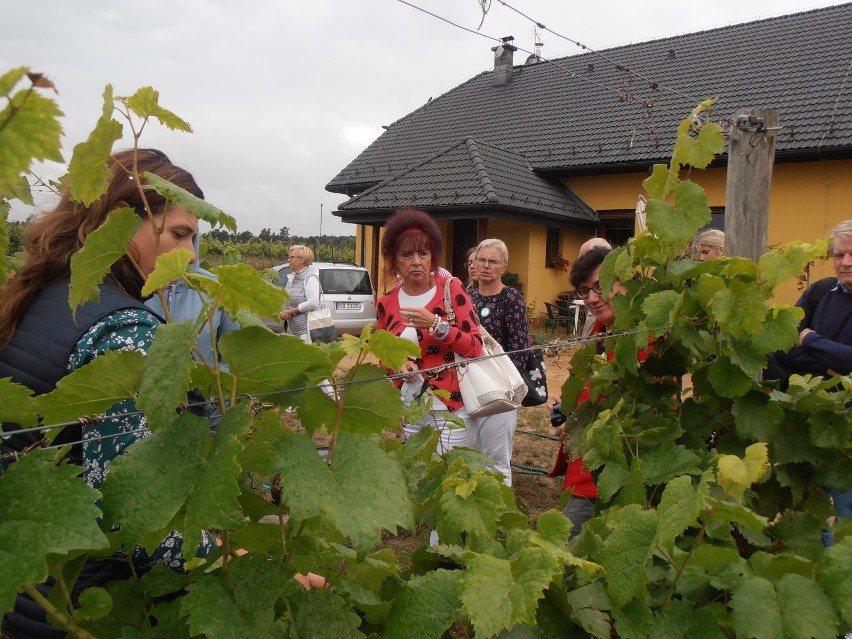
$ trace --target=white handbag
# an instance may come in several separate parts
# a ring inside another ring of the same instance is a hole
[[[481,324],[479,328],[483,341],[482,359],[477,358],[473,361],[454,353],[461,393],[465,408],[471,416],[480,417],[511,411],[519,408],[528,391],[528,386],[509,357],[505,353],[500,345]],[[450,280],[446,281],[444,293],[444,300],[448,322],[455,324],[455,311],[451,303]]]
[[[321,285],[320,286],[320,307],[314,310],[308,312],[307,325],[312,343],[326,343],[336,340],[337,334],[330,308],[323,301],[323,295]]]

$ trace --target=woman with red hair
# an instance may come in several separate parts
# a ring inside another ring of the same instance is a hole
[[[442,245],[441,233],[433,219],[425,212],[411,208],[403,208],[394,213],[386,224],[382,240],[381,249],[385,264],[385,283],[401,280],[402,284],[381,297],[377,305],[377,328],[386,330],[397,336],[410,340],[419,347],[421,355],[405,362],[398,372],[409,375],[399,385],[407,406],[428,388],[434,391],[445,391],[447,395],[433,396],[429,415],[421,423],[404,425],[405,436],[411,436],[426,425],[436,428],[441,435],[439,453],[460,445],[473,447],[475,437],[471,429],[448,428],[447,413],[451,413],[469,425],[472,420],[465,410],[460,390],[457,370],[454,366],[434,374],[421,374],[420,371],[454,363],[456,354],[466,357],[476,357],[482,354],[482,343],[475,309],[461,282],[456,278],[449,279],[451,308],[445,308],[444,291],[448,278],[438,271]]]

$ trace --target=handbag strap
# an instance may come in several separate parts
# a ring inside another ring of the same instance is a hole
[[[314,277],[317,279],[319,290],[319,307],[322,307],[324,299],[324,293],[321,281],[318,274],[314,274],[309,277]]]
[[[457,278],[451,277],[445,281],[444,290],[444,304],[446,313],[446,317],[449,323],[454,326],[457,325],[455,311],[452,304],[450,286],[451,281]]]

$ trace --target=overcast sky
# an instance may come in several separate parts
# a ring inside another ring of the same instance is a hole
[[[406,0],[481,35],[464,31],[395,0],[7,0],[0,11],[0,74],[20,65],[47,75],[57,86],[65,133],[64,154],[67,161],[75,144],[85,139],[100,114],[104,87],[111,82],[115,95],[129,95],[142,86],[152,86],[160,91],[160,104],[192,124],[194,134],[173,133],[156,125],[145,131],[143,144],[160,148],[194,174],[209,201],[236,217],[241,231],[287,227],[296,235],[328,234],[354,234],[354,229],[331,214],[346,198],[325,191],[324,186],[391,123],[493,65],[492,39],[511,34],[517,47],[533,50],[535,25],[497,0],[492,0],[484,22],[479,0]],[[507,0],[509,5],[556,32],[595,50],[843,3],[836,0],[710,0],[706,2],[602,0],[581,3],[570,0]],[[543,58],[583,53],[576,45],[540,29]],[[45,177],[56,178],[65,168],[49,165],[37,169]],[[32,211],[16,206],[12,219],[22,219]],[[517,53],[515,63],[523,62],[527,54]]]

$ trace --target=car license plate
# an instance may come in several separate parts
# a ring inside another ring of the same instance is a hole
[[[337,310],[361,310],[361,302],[336,302],[335,304]]]

